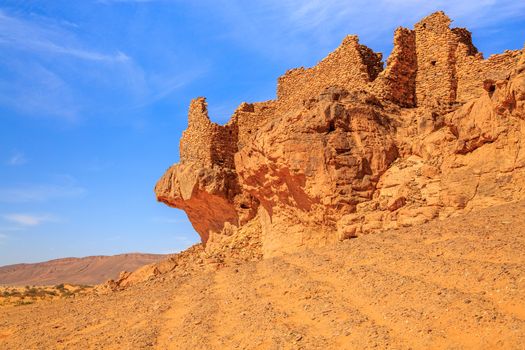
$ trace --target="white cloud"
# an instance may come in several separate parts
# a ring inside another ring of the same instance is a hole
[[[0,232],[14,232],[22,230],[22,228],[18,226],[10,226],[6,227],[2,227],[0,228]]]
[[[8,239],[10,238],[10,234],[6,234],[9,233],[24,230],[24,228],[19,226],[15,227],[1,227],[0,230],[0,245],[1,245],[5,244]]]
[[[86,193],[86,190],[82,187],[70,184],[65,185],[31,185],[15,187],[0,187],[0,202],[9,203],[40,202],[56,199],[77,197]]]
[[[128,55],[118,49],[113,52],[105,52],[94,49],[85,44],[71,28],[75,28],[74,24],[31,15],[26,18],[14,16],[0,9],[0,65],[6,69],[0,81],[0,104],[22,114],[40,117],[53,117],[72,122],[78,120],[84,107],[88,102],[84,101],[85,92],[75,86],[82,80],[89,80],[91,84],[98,79],[113,79],[113,82],[123,80],[113,78],[121,65],[126,72],[125,77],[133,76],[129,67],[133,67],[133,61]],[[104,70],[102,74],[97,71]]]
[[[229,36],[251,49],[273,57],[281,61],[288,56],[302,62],[313,51],[326,53],[337,45],[346,34],[356,34],[367,40],[391,42],[394,29],[399,26],[412,27],[414,23],[435,11],[444,10],[458,25],[474,29],[491,26],[506,20],[525,17],[525,2],[512,0],[441,1],[397,0],[376,0],[372,6],[369,0],[342,1],[338,0],[266,0],[255,2],[236,0],[209,1],[206,2],[215,15],[224,18],[225,27],[230,29]]]
[[[64,55],[71,56],[79,59],[95,61],[118,62],[125,62],[131,59],[127,55],[119,51],[111,54],[101,52],[83,47],[74,36],[59,27],[48,25],[38,24],[8,15],[4,12],[0,10],[0,45],[8,45],[12,47],[24,50],[37,51],[45,53]]]
[[[123,111],[142,107],[163,99],[200,77],[207,69],[206,65],[194,62],[181,62],[179,55],[172,52],[173,48],[169,47],[159,49],[155,64],[150,66],[143,51],[137,51],[137,55],[142,58],[142,62],[131,57],[118,45],[130,44],[126,40],[114,42],[108,49],[108,41],[101,45],[94,43],[92,37],[101,28],[93,29],[88,26],[77,25],[58,19],[40,17],[34,14],[16,14],[0,9],[0,71],[3,75],[0,79],[0,104],[20,114],[35,117],[51,117],[70,122],[77,122],[85,116],[100,115],[127,115]]]
[[[23,152],[15,152],[9,159],[7,163],[8,165],[15,166],[22,165],[28,162]]]
[[[175,91],[184,87],[205,74],[209,69],[208,64],[202,64],[198,69],[189,68],[185,72],[181,73],[167,74],[151,73],[138,81],[133,82],[137,85],[137,90],[141,86],[149,86],[150,91],[145,93],[145,97],[133,107],[136,108],[140,108],[164,99],[170,95]]]
[[[45,222],[54,222],[58,220],[55,217],[47,214],[45,215],[38,215],[19,213],[11,213],[13,214],[7,214],[3,215],[4,219],[15,224],[23,226],[37,226]]]
[[[79,111],[79,104],[70,85],[57,74],[36,62],[25,62],[21,60],[5,61],[1,63],[10,71],[9,75],[0,80],[0,105],[4,105],[17,111],[26,114],[35,114],[40,117],[45,116],[51,116],[58,117],[63,120],[74,121],[78,119]]]
[[[295,0],[265,0],[266,10],[288,18],[294,28],[307,30],[329,28],[341,25],[343,21],[349,24],[373,21],[376,25],[371,29],[377,29],[393,23],[416,21],[435,11],[442,10],[454,19],[459,19],[473,26],[480,27],[509,18],[525,17],[525,1],[504,0],[444,1],[446,0],[424,2],[417,0],[377,0],[372,7],[368,0],[355,0],[350,3],[338,0],[313,0],[309,1]]]

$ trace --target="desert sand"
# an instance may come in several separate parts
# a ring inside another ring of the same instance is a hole
[[[278,79],[276,100],[241,104],[224,126],[211,122],[205,97],[196,98],[189,104],[188,127],[181,137],[179,163],[170,166],[154,188],[157,201],[185,211],[201,239],[201,243],[165,260],[120,275],[84,294],[26,305],[0,306],[0,349],[478,349],[524,349],[525,338],[525,50],[510,51],[484,58],[474,45],[468,29],[451,27],[451,18],[438,11],[417,23],[413,29],[398,28],[393,35],[394,48],[384,67],[382,55],[359,43],[358,36],[347,36],[336,50],[312,68],[291,69]]]
[[[466,215],[409,228],[389,231],[348,240],[321,248],[228,267],[220,267],[207,272],[168,273],[120,291],[15,307],[0,308],[0,344],[3,349],[313,349],[360,349],[364,348],[393,349],[521,349],[525,341],[525,202],[494,207]]]

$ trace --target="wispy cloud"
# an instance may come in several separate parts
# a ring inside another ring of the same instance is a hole
[[[77,121],[79,114],[79,103],[70,85],[56,73],[37,62],[29,61],[24,61],[23,59],[9,60],[3,61],[0,57],[0,62],[7,71],[0,80],[0,104],[8,107],[20,113],[42,117],[48,116],[57,117],[63,120],[72,121]]]
[[[146,76],[141,77],[138,81],[131,82],[131,84],[135,84],[136,89],[145,88],[150,91],[143,91],[143,98],[132,108],[141,108],[166,98],[176,91],[183,88],[192,82],[198,79],[206,74],[210,68],[208,64],[204,63],[197,68],[189,67],[183,72],[174,72],[170,74],[155,72],[151,72]]]
[[[525,17],[525,1],[503,0],[447,1],[443,0],[433,1],[407,0],[377,0],[372,7],[369,0],[355,0],[351,2],[336,0],[268,0],[257,2],[249,2],[238,0],[225,0],[213,1],[209,0],[207,3],[214,15],[224,17],[225,27],[230,29],[230,36],[250,48],[281,60],[288,57],[301,57],[314,50],[323,52],[337,44],[347,34],[357,34],[362,38],[375,41],[379,38],[386,38],[391,40],[392,32],[397,26],[411,26],[423,17],[437,10],[443,10],[457,22],[472,29],[490,26],[511,19]]]
[[[76,28],[73,24],[30,15],[25,18],[12,15],[0,9],[0,104],[22,114],[41,117],[55,117],[72,122],[79,120],[82,107],[86,104],[83,100],[84,93],[77,89],[78,82],[97,71],[92,65],[108,66],[106,70],[115,70],[115,65],[129,66],[133,64],[132,59],[122,51],[106,52],[94,49],[82,42],[71,28]],[[91,85],[95,78],[90,77]]]
[[[86,193],[85,188],[74,185],[25,185],[27,186],[11,187],[0,187],[0,202],[9,203],[41,202],[56,199],[77,197]]]
[[[22,213],[12,213],[10,214],[4,214],[2,217],[6,220],[15,224],[23,226],[37,226],[45,222],[56,222],[57,218],[53,216],[48,214],[42,215],[38,215]]]
[[[0,227],[0,232],[4,233],[5,236],[5,232],[14,232],[23,230],[23,228],[19,226],[8,226],[6,227]]]
[[[35,51],[46,53],[71,56],[79,59],[95,61],[120,62],[125,62],[131,59],[126,54],[119,51],[112,53],[105,53],[82,47],[82,46],[74,36],[59,27],[47,26],[11,16],[0,10],[0,45],[7,45],[17,49]]]
[[[11,234],[11,233],[24,230],[24,227],[18,226],[14,227],[0,227],[0,245],[2,245],[6,243],[12,235]]]
[[[112,32],[119,31],[113,23],[102,22],[100,26],[87,25],[83,22],[79,25],[56,18],[40,17],[31,13],[17,12],[10,12],[0,9],[0,104],[20,114],[36,117],[51,117],[70,122],[77,122],[86,116],[99,115],[125,115],[122,110],[131,110],[151,104],[168,97],[176,90],[181,89],[201,76],[206,69],[194,63],[183,64],[177,55],[167,46],[158,46],[160,55],[137,48],[134,42],[113,39],[94,41],[93,37],[99,36],[106,37],[104,30]],[[133,58],[126,50],[132,51],[139,58]]]
[[[13,166],[17,166],[22,165],[27,163],[27,160],[24,154],[24,153],[16,151],[16,153],[15,151],[9,159],[8,158],[7,164]]]
[[[400,25],[411,25],[425,16],[435,11],[444,10],[454,19],[472,29],[486,27],[505,20],[525,17],[525,2],[512,0],[475,0],[455,1],[441,0],[431,1],[409,0],[377,0],[372,7],[369,0],[354,0],[350,2],[337,0],[263,0],[255,2],[249,2],[241,0],[203,0],[193,5],[208,10],[211,15],[225,18],[225,31],[229,26],[231,36],[245,42],[257,50],[266,51],[271,55],[274,47],[281,51],[288,51],[284,44],[291,45],[290,52],[301,48],[300,42],[289,42],[295,38],[304,40],[309,37],[315,42],[323,44],[334,40],[334,34],[342,32],[365,35],[383,34],[384,30],[389,30]],[[177,2],[177,0],[101,0],[97,2],[106,4],[123,3],[144,3]],[[255,36],[259,40],[253,40]]]
[[[35,185],[33,186],[29,186],[10,188],[0,188],[0,202],[16,203],[31,202],[40,202],[48,200],[60,198],[75,197],[79,196],[85,193],[85,188],[73,186],[69,187],[67,186],[47,185]]]
[[[482,0],[458,1],[454,2],[442,0],[427,2],[422,2],[418,0],[379,0],[369,7],[369,0],[356,0],[351,3],[335,0],[313,0],[309,1],[295,0],[266,0],[262,9],[268,12],[287,18],[292,27],[298,30],[324,30],[339,26],[345,21],[352,23],[360,23],[372,21],[376,24],[371,29],[376,30],[392,23],[398,24],[402,20],[412,22],[418,20],[434,11],[444,10],[451,16],[464,22],[468,21],[471,26],[482,27],[508,18],[524,17],[525,3],[511,0]],[[403,17],[395,16],[402,13]]]

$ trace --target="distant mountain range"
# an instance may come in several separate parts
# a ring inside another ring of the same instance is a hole
[[[80,284],[85,284],[90,285],[103,283],[109,279],[114,279],[118,277],[121,271],[133,271],[144,265],[157,262],[168,257],[168,255],[152,254],[131,253],[111,256],[93,256],[81,258],[69,258],[57,259],[45,262],[26,264],[17,264],[0,267],[0,285],[8,285],[12,286],[27,285],[51,285],[63,283]]]

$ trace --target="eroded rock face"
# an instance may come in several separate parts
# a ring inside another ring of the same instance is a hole
[[[276,118],[260,130],[249,143],[236,153],[235,164],[243,189],[259,201],[260,205],[259,211],[263,229],[264,252],[269,254],[303,245],[309,246],[321,244],[334,239],[347,237],[349,233],[343,229],[337,230],[337,222],[341,216],[355,211],[357,204],[371,200],[380,177],[398,156],[398,151],[394,140],[395,128],[391,119],[374,96],[364,91],[348,91],[338,88],[329,88],[316,98],[306,101],[305,106]],[[286,233],[283,235],[273,235],[274,231]]]
[[[191,102],[188,127],[181,138],[181,161],[167,170],[155,188],[157,199],[171,206],[185,210],[209,253],[248,259],[267,257],[386,229],[417,224],[496,204],[525,198],[525,56],[522,51],[508,51],[485,60],[472,43],[470,32],[462,28],[450,28],[450,19],[440,11],[417,23],[414,30],[399,28],[394,35],[394,49],[383,71],[380,55],[360,44],[355,36],[347,37],[339,48],[313,68],[292,70],[279,79],[277,99],[259,103],[242,103],[224,127],[209,121],[205,99],[199,98]]]

